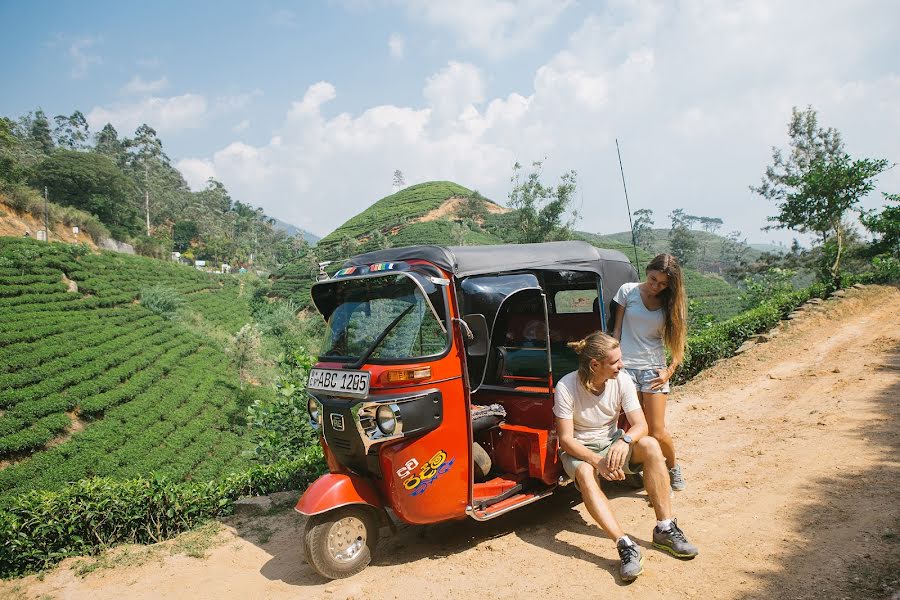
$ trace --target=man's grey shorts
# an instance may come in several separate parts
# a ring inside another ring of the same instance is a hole
[[[564,470],[569,477],[574,480],[576,479],[575,474],[578,468],[584,461],[576,458],[568,454],[564,451],[560,449],[560,457]],[[587,449],[598,454],[604,458],[612,444],[617,440],[621,433],[621,429],[610,442],[601,441],[597,442],[581,442]],[[624,474],[636,474],[640,472],[640,465],[633,465],[631,461],[633,445],[629,450],[623,469]]]
[[[669,393],[670,390],[668,380],[660,389],[651,389],[651,380],[655,379],[659,377],[658,369],[633,369],[625,368],[626,372],[635,384],[637,391],[645,393]]]

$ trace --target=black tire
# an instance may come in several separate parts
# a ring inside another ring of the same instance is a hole
[[[305,552],[308,563],[322,576],[329,579],[338,579],[351,576],[364,570],[371,561],[379,536],[379,522],[374,510],[366,505],[350,505],[310,517],[305,528],[303,539]]]
[[[486,480],[492,467],[492,462],[490,456],[478,442],[473,442],[473,449],[474,482],[482,482]]]

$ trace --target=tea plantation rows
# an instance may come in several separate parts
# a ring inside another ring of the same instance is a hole
[[[30,489],[58,487],[66,482],[96,475],[129,477],[156,472],[183,479],[208,479],[248,464],[241,456],[244,444],[231,424],[243,409],[237,405],[237,380],[215,336],[203,335],[204,330],[232,334],[250,320],[248,304],[241,296],[241,283],[236,278],[211,275],[177,264],[114,253],[91,254],[85,247],[0,237],[0,466],[0,499]],[[183,313],[191,318],[169,319],[151,312],[137,302],[143,288],[162,285],[183,297]],[[202,329],[190,326],[202,321]]]

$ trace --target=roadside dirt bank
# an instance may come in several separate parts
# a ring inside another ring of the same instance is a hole
[[[0,583],[0,597],[37,599],[266,598],[340,599],[381,598],[498,599],[532,597],[579,598],[788,598],[900,598],[900,291],[892,287],[870,286],[806,309],[801,316],[780,326],[776,337],[716,366],[673,392],[669,419],[689,487],[674,500],[679,523],[702,552],[697,559],[684,563],[649,547],[654,517],[643,493],[611,488],[615,512],[628,532],[645,548],[645,573],[630,586],[618,583],[616,550],[590,518],[572,485],[546,500],[486,523],[464,521],[424,527],[401,526],[393,536],[385,529],[374,563],[359,575],[336,582],[321,580],[304,561],[299,543],[304,520],[287,507],[262,517],[231,519],[188,537],[152,547],[115,549],[99,559],[70,559],[46,574]]]

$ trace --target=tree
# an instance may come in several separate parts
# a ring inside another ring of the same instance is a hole
[[[58,147],[74,150],[84,149],[89,139],[89,126],[82,112],[77,110],[72,115],[68,116],[62,115],[58,115],[54,118],[56,125],[54,132],[54,137]]]
[[[30,119],[30,125],[29,136],[33,143],[41,153],[48,155],[53,151],[54,146],[49,122],[43,110],[39,109],[34,113],[33,119]]]
[[[877,236],[870,251],[874,254],[889,253],[900,259],[900,194],[890,194],[884,193],[883,195],[886,201],[895,203],[891,206],[885,206],[881,212],[867,211],[861,218],[863,225],[871,232]]]
[[[811,106],[801,112],[794,108],[788,130],[790,136],[791,154],[785,159],[780,149],[773,147],[773,164],[768,166],[759,186],[751,186],[751,190],[777,203],[778,213],[767,218],[773,224],[766,229],[788,228],[802,233],[813,232],[821,238],[823,246],[834,245],[834,250],[823,255],[830,263],[827,267],[832,281],[838,283],[840,276],[840,266],[846,235],[845,216],[856,208],[861,199],[874,188],[874,178],[889,167],[885,159],[867,159],[853,160],[844,150],[839,133],[832,128],[824,129],[819,127],[815,110]]]
[[[522,165],[515,163],[511,180],[514,186],[509,195],[509,206],[517,210],[516,219],[519,242],[530,243],[569,239],[574,225],[579,215],[573,210],[568,220],[563,220],[571,204],[577,185],[577,173],[573,170],[564,173],[556,186],[544,186],[541,182],[542,161],[532,162],[532,171],[522,180]]]
[[[14,133],[15,125],[11,120],[5,117],[0,117],[0,180],[11,182],[18,181],[21,177],[19,170],[19,156],[21,143]]]
[[[197,224],[192,221],[178,221],[174,223],[172,234],[174,247],[177,252],[184,252],[190,245],[192,240],[197,237],[198,231]]]
[[[697,218],[703,230],[709,233],[714,233],[722,226],[723,222],[722,218],[706,217],[701,216]]]
[[[404,188],[406,185],[404,176],[401,170],[398,169],[393,172],[393,187],[398,190]]]
[[[95,151],[106,156],[115,162],[120,168],[124,168],[126,164],[127,156],[126,150],[124,144],[118,137],[118,133],[111,123],[107,123],[100,132],[95,135]]]
[[[735,268],[741,266],[743,259],[749,248],[746,242],[746,238],[741,239],[741,231],[733,231],[725,237],[722,243],[720,254],[720,261],[728,268]]]
[[[258,351],[261,344],[261,337],[259,331],[255,325],[247,323],[229,341],[226,346],[226,353],[231,359],[238,371],[240,383],[240,390],[244,390],[245,383],[249,378],[252,370],[259,361]]]
[[[634,212],[633,233],[634,243],[648,252],[652,252],[653,238],[653,211],[650,209],[639,209]]]
[[[154,167],[165,156],[162,150],[162,143],[158,138],[154,129],[143,123],[135,132],[135,139],[125,141],[125,147],[131,151],[131,159],[130,164],[133,177],[143,171],[144,205],[146,224],[146,234],[150,236],[150,217],[149,200],[150,192],[149,173],[152,163]]]
[[[682,266],[687,266],[694,258],[699,248],[699,243],[687,224],[689,215],[685,215],[683,209],[675,209],[670,214],[671,224],[671,229],[669,238],[670,252],[678,259]]]
[[[95,215],[119,237],[136,233],[140,230],[138,214],[132,200],[137,195],[133,184],[111,160],[97,153],[66,150],[58,150],[32,169],[29,183],[38,188],[47,187],[52,201],[59,204],[71,206]]]

